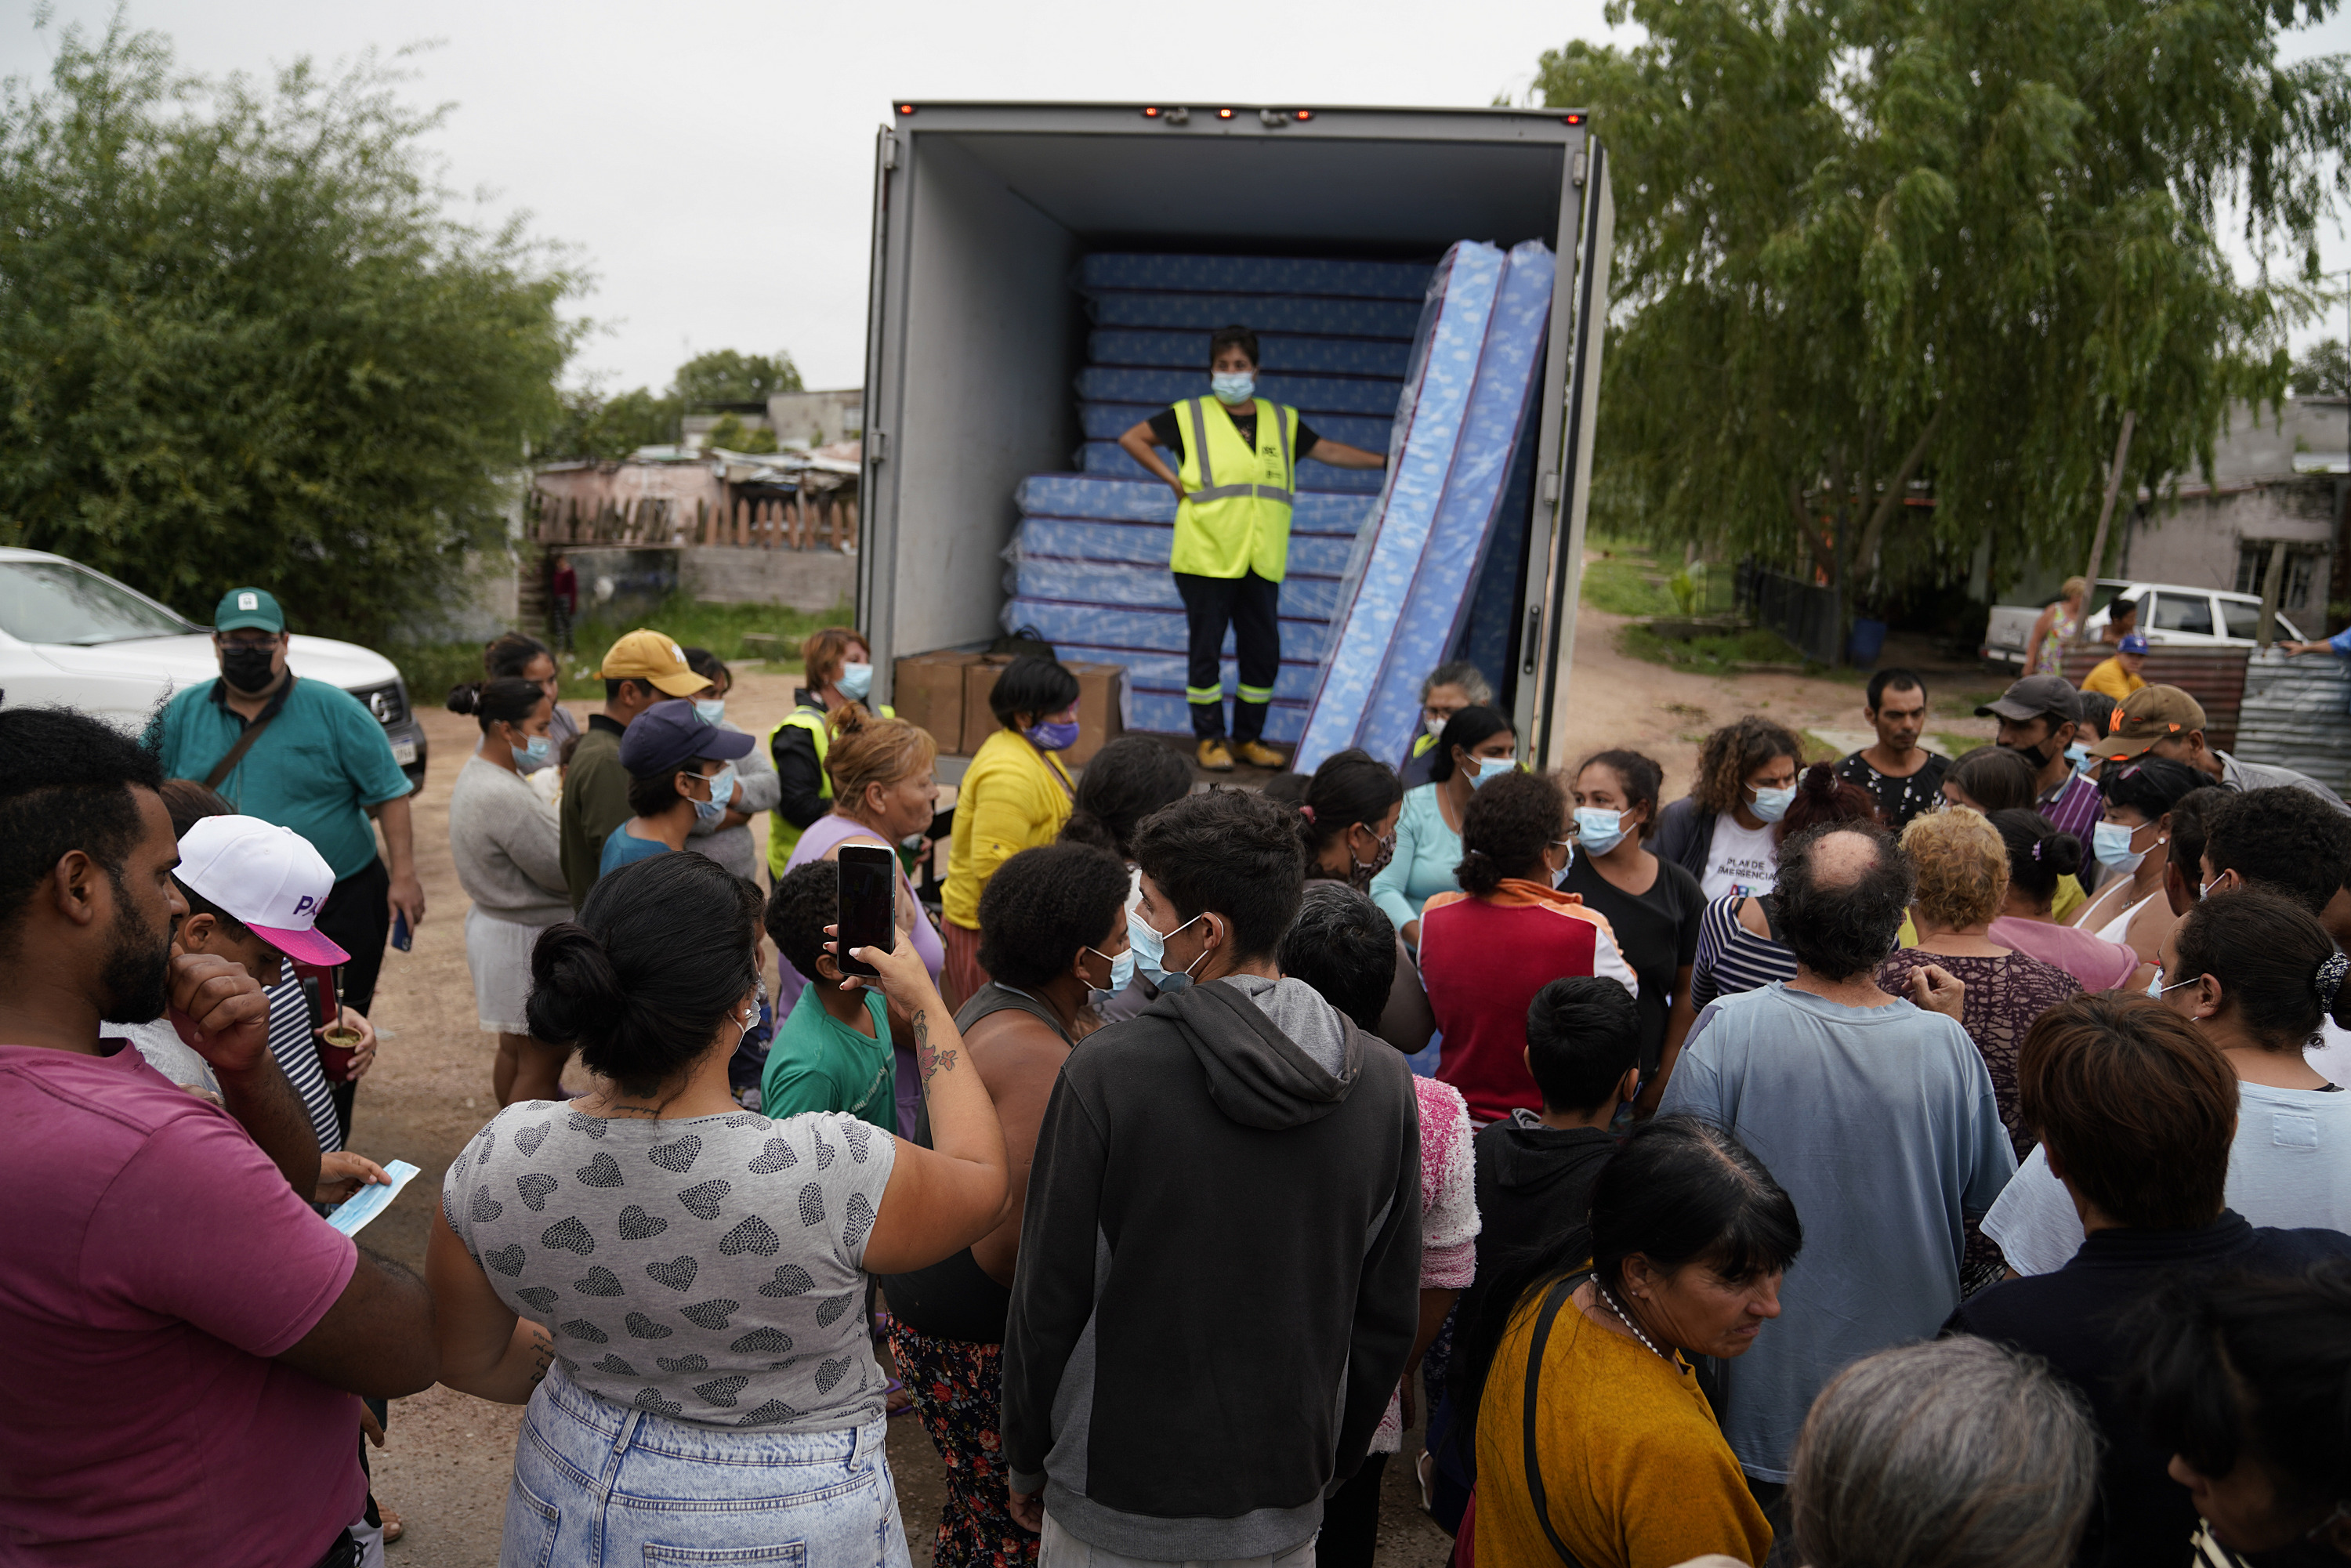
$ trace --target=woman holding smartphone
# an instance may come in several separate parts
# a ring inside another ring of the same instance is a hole
[[[535,947],[528,1021],[540,1039],[577,1045],[596,1088],[571,1103],[526,1102],[506,1108],[450,1166],[428,1247],[427,1275],[435,1298],[443,1381],[466,1394],[528,1407],[506,1518],[502,1562],[567,1565],[686,1554],[754,1553],[780,1541],[801,1542],[810,1563],[909,1562],[884,1444],[883,1388],[861,1310],[870,1275],[924,1268],[993,1232],[1008,1213],[1006,1155],[994,1107],[925,967],[908,947],[857,950],[916,1037],[933,1146],[909,1145],[852,1116],[820,1113],[778,1120],[742,1111],[729,1090],[726,1065],[756,1009],[758,890],[697,854],[664,854],[601,879],[574,922],[549,929]]]

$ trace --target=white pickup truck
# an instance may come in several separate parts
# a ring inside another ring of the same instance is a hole
[[[2154,646],[2253,646],[2260,605],[2258,596],[2220,590],[2136,580],[2101,579],[2094,591],[2088,626],[2094,636],[2109,623],[2111,604],[2119,598],[2135,598],[2140,605],[2137,628]],[[1980,652],[1985,662],[2023,668],[2027,642],[2044,605],[2001,605],[1991,610]],[[2304,640],[2304,634],[2283,612],[2278,613],[2276,635],[2283,639]]]
[[[0,548],[0,706],[68,705],[136,732],[159,701],[174,690],[218,675],[218,667],[209,631],[120,582],[60,556],[17,548]],[[426,742],[396,666],[379,653],[348,642],[297,633],[288,651],[289,664],[298,678],[332,683],[355,695],[383,726],[397,762],[420,788],[425,771]]]

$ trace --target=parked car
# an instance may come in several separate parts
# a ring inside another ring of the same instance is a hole
[[[2127,580],[2101,579],[2093,593],[2087,627],[2095,638],[2109,623],[2112,602],[2120,598],[2134,598],[2140,603],[2137,628],[2156,646],[2252,646],[2259,616],[2260,597],[2229,591]],[[2022,668],[2026,655],[2026,642],[2044,606],[2001,605],[1991,611],[1980,653],[1985,661]],[[2283,639],[2303,640],[2302,631],[2283,612],[2278,613],[2276,636]]]
[[[61,556],[25,549],[0,548],[0,706],[69,705],[134,731],[141,729],[159,703],[173,691],[219,674],[209,630],[123,584]],[[380,654],[353,643],[298,632],[292,637],[288,664],[298,678],[329,682],[359,698],[382,725],[400,767],[421,789],[428,749],[397,668]]]

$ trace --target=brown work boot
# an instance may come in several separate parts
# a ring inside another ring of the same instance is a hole
[[[1234,767],[1233,758],[1223,737],[1203,738],[1198,741],[1196,751],[1198,767],[1215,772],[1230,772]]]
[[[1239,743],[1238,749],[1239,759],[1253,767],[1279,770],[1286,766],[1288,760],[1280,751],[1257,739]]]

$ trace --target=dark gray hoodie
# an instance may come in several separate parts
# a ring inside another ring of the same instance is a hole
[[[1409,1352],[1418,1309],[1419,1222],[1416,1104],[1401,1056],[1363,1033],[1301,982],[1237,977],[1163,994],[1140,1015],[1086,1038],[1066,1063],[1042,1123],[1029,1183],[1002,1373],[1005,1458],[1017,1490],[1045,1485],[1047,1509],[1071,1535],[1108,1551],[1159,1561],[1264,1556],[1301,1545],[1320,1526],[1323,1497],[1358,1468]]]

